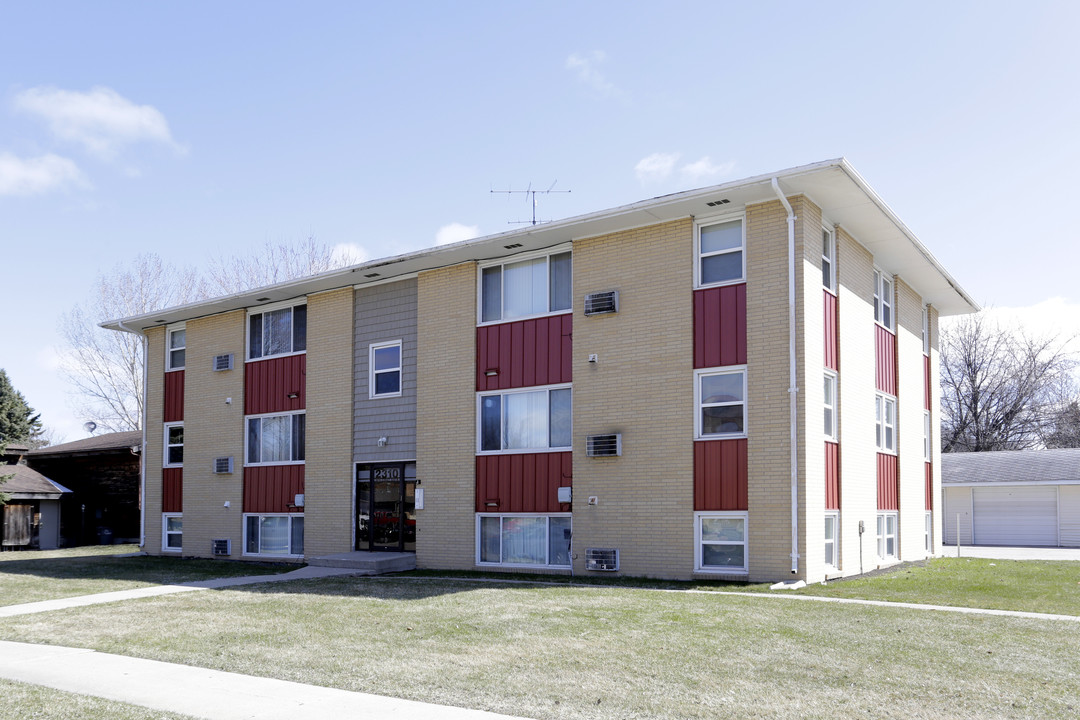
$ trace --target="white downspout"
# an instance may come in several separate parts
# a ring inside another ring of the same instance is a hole
[[[140,489],[139,493],[140,517],[140,540],[139,545],[140,549],[145,547],[146,539],[145,531],[146,523],[145,511],[146,473],[146,442],[147,410],[146,397],[148,374],[148,339],[144,333],[125,326],[122,321],[117,321],[117,325],[125,331],[140,336],[143,346],[143,411],[141,419],[142,433],[142,439],[140,455]]]
[[[790,442],[791,502],[791,573],[796,576],[799,571],[798,532],[798,453],[797,445],[798,435],[797,412],[797,367],[796,344],[795,225],[796,216],[780,187],[777,178],[773,177],[771,185],[774,191],[787,212],[788,238],[789,371]]]

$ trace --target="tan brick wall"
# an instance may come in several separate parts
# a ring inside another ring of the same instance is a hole
[[[573,366],[574,520],[575,571],[583,573],[586,547],[619,548],[621,571],[629,575],[689,578],[694,566],[693,470],[694,414],[693,323],[693,222],[689,219],[574,241],[574,362]],[[588,434],[622,432],[624,454],[618,458],[587,458],[584,439]],[[584,294],[611,289],[619,290],[619,313],[585,318],[583,311]],[[587,362],[591,352],[600,356],[597,364]],[[598,505],[588,506],[588,496],[597,496]]]
[[[183,522],[183,556],[211,557],[211,539],[230,538],[232,543],[232,559],[242,555],[242,495],[244,430],[243,425],[244,400],[243,387],[245,347],[245,311],[239,310],[188,321],[186,325],[185,414],[185,438],[183,484],[184,515]],[[234,359],[234,369],[216,372],[211,369],[213,356],[232,352]],[[233,474],[216,474],[212,473],[214,457],[233,456]]]
[[[417,511],[417,563],[420,568],[472,569],[475,559],[475,515],[474,510],[476,429],[475,422],[475,354],[477,275],[475,262],[420,273],[418,280],[417,439],[417,475],[425,495],[425,509]]]
[[[162,476],[164,433],[163,417],[164,389],[165,327],[155,327],[146,330],[147,346],[147,366],[145,412],[144,422],[146,443],[142,459],[145,484],[141,501],[145,536],[142,548],[145,552],[156,555],[161,552],[162,518]]]
[[[353,466],[352,462],[353,384],[353,313],[354,293],[351,287],[308,296],[308,310],[306,375],[305,516],[305,557],[352,551]]]

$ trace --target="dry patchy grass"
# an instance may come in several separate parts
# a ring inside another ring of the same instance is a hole
[[[0,679],[0,717],[24,720],[100,720],[105,717],[111,720],[194,720],[189,716],[164,712],[99,698],[80,695],[44,687]]]

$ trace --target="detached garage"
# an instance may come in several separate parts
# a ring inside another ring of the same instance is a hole
[[[949,544],[976,545],[1066,547],[1080,547],[1080,449],[1056,449],[1052,450],[963,453],[946,453],[941,456],[943,504],[943,540]]]

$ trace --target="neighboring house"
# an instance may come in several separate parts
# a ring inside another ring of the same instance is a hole
[[[978,307],[845,160],[834,160],[386,259],[243,293],[106,323],[107,328],[141,333],[148,343],[144,547],[149,553],[298,561],[351,550],[412,552],[420,568],[628,574],[668,578],[801,579],[814,582],[926,556],[940,547],[939,468],[929,450],[938,446],[938,317],[975,311]]]
[[[28,452],[26,461],[30,467],[62,483],[72,491],[61,499],[61,525],[62,543],[66,546],[117,542],[138,542],[140,537],[139,495],[141,431],[102,434],[76,441],[41,448]]]
[[[961,545],[1080,547],[1080,448],[1046,450],[946,453],[941,456],[944,517],[944,543],[956,545],[958,534]]]
[[[0,485],[0,491],[8,496],[8,501],[0,509],[0,518],[2,522],[2,549],[54,549],[60,546],[60,503],[62,495],[70,493],[68,489],[27,466],[23,460],[28,450],[25,445],[10,444],[5,450],[0,469],[0,478],[7,478]]]

